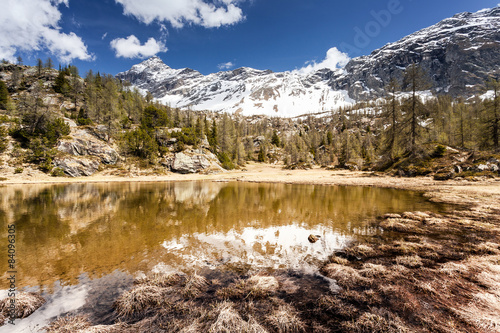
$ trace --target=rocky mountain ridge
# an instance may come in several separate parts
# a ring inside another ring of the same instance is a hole
[[[302,74],[297,71],[275,73],[269,70],[259,70],[246,67],[205,75],[190,68],[172,69],[159,58],[154,57],[134,66],[130,70],[117,74],[118,78],[129,81],[143,92],[148,91],[160,101],[173,107],[188,108],[199,110],[222,111],[246,115],[261,114],[290,117],[311,113],[328,111],[359,101],[383,96],[384,88],[393,76],[401,81],[405,68],[412,63],[419,63],[427,73],[436,92],[445,92],[454,95],[471,95],[478,92],[478,86],[483,84],[490,74],[500,74],[500,7],[473,13],[461,13],[412,34],[394,43],[390,43],[366,56],[353,59],[342,69],[322,69],[309,74]]]

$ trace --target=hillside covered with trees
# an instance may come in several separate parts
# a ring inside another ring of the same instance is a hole
[[[131,165],[156,172],[205,172],[218,171],[221,166],[226,169],[243,168],[248,161],[283,163],[284,168],[309,168],[315,166],[360,170],[389,171],[402,176],[434,175],[437,179],[480,174],[489,176],[498,174],[500,143],[500,82],[495,77],[484,83],[482,94],[471,98],[453,98],[445,94],[433,95],[427,74],[416,63],[407,67],[402,82],[393,79],[386,88],[386,97],[321,114],[310,114],[294,118],[276,118],[264,116],[245,117],[234,114],[181,110],[157,103],[149,93],[144,96],[127,82],[123,82],[108,74],[89,72],[82,77],[76,67],[71,65],[54,69],[52,60],[48,59],[34,67],[4,62],[0,65],[0,95],[2,168],[22,173],[25,168],[34,167],[57,176],[74,175],[68,165],[92,166],[92,173],[107,168],[124,175]],[[196,167],[184,169],[175,166],[188,155]],[[117,156],[110,159],[108,155],[112,149]]]

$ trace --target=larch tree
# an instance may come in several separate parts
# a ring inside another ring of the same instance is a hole
[[[383,122],[387,127],[384,132],[385,136],[385,141],[383,144],[383,154],[389,157],[390,161],[394,161],[399,154],[396,148],[399,141],[399,134],[401,130],[400,125],[400,118],[401,114],[400,105],[396,94],[400,91],[400,83],[394,78],[392,78],[386,87],[387,94],[383,108],[383,111],[381,115]]]
[[[493,91],[493,99],[486,101],[485,105],[486,115],[486,125],[488,129],[489,136],[492,144],[492,148],[498,151],[500,148],[499,142],[500,136],[500,80],[491,78],[487,83],[487,88]]]
[[[413,63],[406,68],[404,75],[404,83],[403,85],[406,91],[410,92],[410,97],[404,102],[405,120],[405,124],[407,127],[406,133],[409,139],[409,144],[408,151],[413,155],[415,155],[417,151],[417,141],[421,135],[422,123],[425,119],[426,110],[425,106],[417,92],[426,90],[430,88],[430,86],[427,75],[419,65]]]

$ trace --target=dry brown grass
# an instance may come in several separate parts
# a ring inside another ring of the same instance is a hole
[[[266,333],[266,330],[252,318],[247,322],[241,318],[241,317],[234,308],[234,304],[230,302],[224,301],[217,306],[215,310],[218,314],[214,323],[210,327],[208,331],[210,333],[230,333],[243,332]]]
[[[137,285],[130,290],[125,292],[115,303],[115,311],[119,317],[132,317],[142,313],[146,310],[159,306],[162,303],[165,290],[166,289],[155,286],[145,285]]]
[[[225,299],[236,299],[238,298],[243,299],[251,298],[249,299],[263,298],[268,297],[273,294],[276,293],[279,287],[279,283],[276,277],[270,276],[255,275],[245,280],[238,280],[231,284],[227,287],[221,288],[216,291],[216,295],[220,298]]]
[[[354,321],[349,322],[345,322],[341,325],[344,332],[355,333],[396,333],[411,332],[400,320],[396,320],[396,321],[388,319],[381,315],[369,312],[365,312],[358,318]]]
[[[182,291],[183,296],[188,298],[192,298],[196,297],[206,289],[210,284],[208,280],[206,278],[195,273],[187,278],[184,287]]]
[[[354,268],[337,264],[329,264],[322,268],[322,271],[325,275],[335,280],[339,286],[346,288],[352,287],[365,286],[369,285],[369,280],[360,275],[360,273]]]
[[[412,219],[398,218],[390,218],[385,220],[380,223],[380,227],[381,227],[387,230],[398,232],[409,232],[422,233],[423,231],[419,226],[421,222]]]
[[[181,283],[185,280],[184,276],[178,273],[152,273],[144,277],[138,279],[134,282],[137,284],[143,284],[152,286],[163,287],[170,287]]]
[[[85,316],[68,316],[64,317],[61,317],[50,323],[45,329],[47,333],[73,333],[89,329],[91,325],[87,317]]]
[[[395,258],[395,263],[409,268],[417,268],[422,267],[423,263],[421,259],[418,255],[415,255],[411,256],[399,256]]]
[[[357,257],[365,258],[368,257],[375,255],[376,251],[371,246],[364,244],[359,244],[348,248],[344,251],[348,254]]]
[[[36,293],[21,292],[15,295],[15,318],[26,318],[34,312],[39,308],[46,302],[44,298]],[[0,303],[0,313],[3,313],[6,317],[9,310],[9,306],[12,298],[4,298]]]
[[[346,266],[350,264],[349,260],[348,260],[345,258],[334,255],[329,258],[330,263],[336,263],[334,264],[344,265]]]
[[[282,305],[270,315],[266,318],[269,325],[275,329],[279,333],[290,333],[305,332],[304,324],[295,311],[291,306],[287,305]]]

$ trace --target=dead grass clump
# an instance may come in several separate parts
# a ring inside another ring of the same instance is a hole
[[[279,285],[278,281],[275,277],[269,276],[263,276],[255,275],[248,279],[249,284],[251,285],[250,292],[254,297],[264,297],[274,293],[278,290]]]
[[[46,302],[43,297],[35,293],[23,292],[15,295],[15,318],[26,318],[34,312],[39,308]],[[10,309],[9,307],[11,303],[11,297],[3,299],[0,303],[0,313],[8,313]]]
[[[183,328],[178,332],[180,333],[198,333],[202,331],[200,323],[197,321],[194,322]]]
[[[237,281],[231,284],[227,287],[219,288],[216,292],[216,296],[219,298],[225,299],[234,298],[243,298],[247,296],[248,294],[248,284],[246,280],[237,280]]]
[[[382,265],[369,263],[365,263],[364,265],[363,263],[362,269],[358,272],[363,276],[369,278],[379,278],[385,276],[389,273],[386,267],[387,266]]]
[[[396,264],[404,266],[410,268],[417,268],[422,267],[423,263],[421,259],[418,255],[415,255],[411,256],[399,256],[395,258],[395,260]]]
[[[408,219],[414,220],[422,222],[431,217],[430,214],[422,212],[417,211],[415,212],[406,212],[402,214],[402,217]]]
[[[255,275],[246,280],[238,280],[225,288],[221,288],[216,291],[216,295],[220,298],[226,299],[233,298],[231,299],[244,298],[264,298],[269,296],[277,292],[279,285],[278,281],[275,277],[267,276]]]
[[[214,333],[225,332],[229,333],[236,332],[245,332],[248,325],[241,317],[236,311],[233,307],[233,303],[225,301],[216,307],[215,311],[218,313],[217,318],[214,323],[210,326],[209,333]]]
[[[369,312],[364,312],[359,318],[354,321],[342,323],[342,327],[345,332],[360,333],[384,333],[409,332],[401,323],[392,321],[385,318],[377,314]]]
[[[341,265],[349,265],[349,263],[350,263],[348,259],[334,255],[329,258],[329,262]]]
[[[262,326],[251,316],[249,316],[249,321],[248,321],[246,333],[268,333],[263,326]]]
[[[384,214],[382,217],[383,219],[396,218],[401,218],[401,215],[400,214],[392,213],[386,213],[388,214]]]
[[[303,332],[305,331],[304,324],[298,316],[295,310],[290,305],[286,304],[282,305],[270,315],[266,317],[268,324],[272,327],[279,333],[290,333]]]
[[[115,303],[115,308],[116,312],[119,317],[132,317],[143,312],[148,309],[159,306],[162,302],[165,289],[156,286],[144,285],[139,285],[124,293]]]
[[[184,295],[182,296],[189,298],[196,297],[207,288],[210,284],[209,282],[205,277],[198,275],[195,273],[187,278],[182,294]]]
[[[177,273],[153,273],[144,277],[140,278],[135,281],[136,284],[146,284],[151,286],[164,287],[168,287],[172,286],[177,285],[184,281],[185,278],[181,275]]]
[[[85,330],[89,328],[91,324],[86,316],[67,316],[65,317],[61,317],[52,322],[44,328],[47,333],[74,333],[80,331]]]
[[[480,244],[475,246],[474,251],[474,253],[479,254],[483,254],[490,255],[499,254],[500,252],[499,248],[500,248],[498,244],[490,242],[485,242],[484,243],[480,243]]]
[[[355,317],[358,313],[358,309],[354,306],[350,304],[343,301],[342,299],[328,295],[324,295],[318,299],[318,305],[321,311],[324,311],[344,318],[348,320]]]
[[[322,268],[323,273],[328,277],[336,280],[337,284],[345,288],[350,288],[358,286],[364,286],[369,285],[369,280],[361,276],[357,270],[351,267],[335,264],[329,264]]]
[[[382,228],[386,230],[400,232],[404,233],[409,232],[421,233],[423,231],[416,225],[421,222],[419,222],[411,219],[397,218],[390,218],[392,219],[387,219],[383,221],[379,224]]]
[[[376,252],[372,247],[364,244],[360,244],[353,247],[348,248],[344,251],[349,255],[352,255],[358,257],[368,257],[373,256]]]
[[[72,333],[119,333],[130,332],[134,332],[134,329],[129,330],[129,326],[125,324],[119,323],[120,324],[110,325],[101,325],[91,326],[82,330]]]
[[[469,272],[469,268],[465,265],[462,263],[448,262],[440,266],[439,271],[440,271],[450,276],[454,276],[460,274],[465,274]]]

